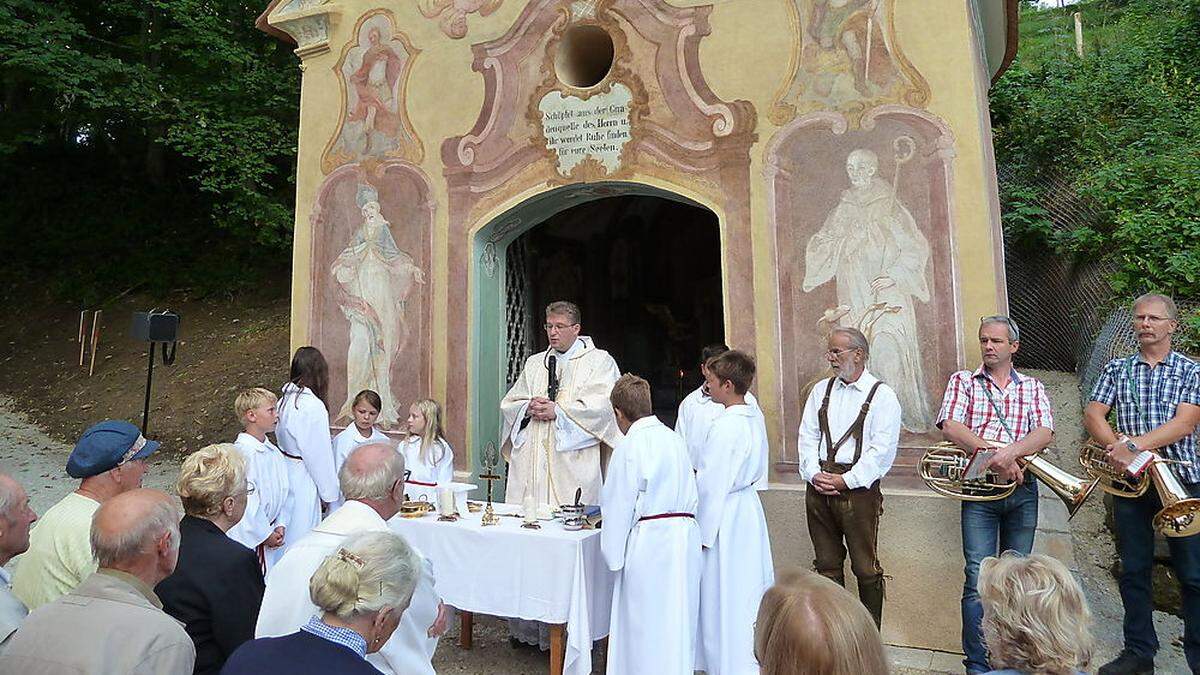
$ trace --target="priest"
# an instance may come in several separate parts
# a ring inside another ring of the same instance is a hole
[[[700,530],[696,522],[697,486],[684,442],[652,414],[651,390],[647,380],[627,373],[612,387],[611,400],[617,424],[626,437],[613,449],[600,495],[605,527],[601,530],[601,549],[608,567],[617,573],[614,585],[606,672],[611,675],[637,672],[685,675],[692,674],[698,625],[701,564]]]
[[[707,362],[707,381],[711,397],[727,409],[713,423],[700,458],[696,476],[699,498],[697,513],[704,548],[701,587],[700,642],[696,668],[712,675],[755,675],[760,671],[753,652],[754,626],[761,597],[773,582],[773,568],[766,519],[755,486],[765,470],[768,443],[762,417],[746,404],[745,396],[756,372],[754,360],[742,351],[730,350]]]
[[[549,342],[549,348],[528,358],[518,379],[501,402],[504,427],[502,453],[509,463],[506,496],[507,503],[532,504],[547,514],[551,508],[572,501],[578,488],[584,503],[597,504],[601,486],[601,451],[612,447],[621,438],[609,400],[610,391],[620,374],[616,362],[606,351],[596,348],[591,338],[581,335],[581,313],[574,303],[559,301],[548,305],[545,311],[545,328]]]

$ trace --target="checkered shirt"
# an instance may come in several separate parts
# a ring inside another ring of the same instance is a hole
[[[1143,435],[1173,419],[1179,403],[1200,405],[1200,365],[1173,350],[1158,366],[1151,368],[1138,354],[1110,361],[1104,368],[1091,394],[1091,400],[1101,403],[1115,410],[1118,432],[1131,436]],[[1200,483],[1200,466],[1197,462],[1196,436],[1195,432],[1160,450],[1169,459],[1191,462],[1190,466],[1175,464],[1168,465],[1184,483]]]
[[[1002,390],[982,366],[973,372],[964,370],[951,374],[936,423],[939,429],[945,420],[950,419],[961,423],[983,439],[1007,444],[1023,438],[1038,427],[1054,428],[1052,408],[1041,382],[1035,378],[1023,375],[1013,368],[1008,385]],[[1016,438],[1010,438],[1007,430],[988,398],[989,391]]]
[[[322,621],[319,616],[314,616],[300,629],[332,642],[347,647],[363,658],[366,658],[367,642],[360,634],[349,629],[329,625]]]

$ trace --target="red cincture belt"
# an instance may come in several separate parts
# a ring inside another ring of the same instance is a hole
[[[638,522],[652,520],[672,518],[695,518],[694,514],[681,512],[673,512],[669,513],[665,513],[643,516],[638,519]]]
[[[436,483],[423,482],[409,479],[404,482],[407,484],[411,484],[426,487],[437,487],[438,484]]]

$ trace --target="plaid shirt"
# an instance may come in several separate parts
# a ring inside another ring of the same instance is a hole
[[[322,621],[319,615],[311,617],[307,623],[300,629],[351,650],[365,659],[367,651],[367,641],[355,631],[340,627],[331,626]]]
[[[982,366],[973,372],[964,370],[952,374],[944,394],[943,403],[937,419],[937,425],[940,429],[943,422],[950,419],[961,423],[983,439],[1007,444],[1023,438],[1037,428],[1044,427],[1053,430],[1053,413],[1042,383],[1035,378],[1023,375],[1012,369],[1008,386],[1002,390]],[[988,397],[989,391],[1016,438],[1010,438],[1009,434]]]
[[[1179,403],[1200,405],[1200,365],[1173,350],[1157,367],[1151,368],[1138,354],[1110,361],[1103,370],[1092,392],[1091,399],[1115,410],[1119,432],[1131,436],[1143,435],[1173,419]],[[1190,466],[1174,464],[1168,465],[1184,483],[1200,483],[1200,467],[1197,463],[1196,437],[1195,432],[1161,449],[1168,459],[1191,462]]]

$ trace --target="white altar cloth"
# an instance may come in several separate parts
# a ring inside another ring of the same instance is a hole
[[[498,525],[481,527],[482,512],[465,514],[458,522],[441,522],[432,513],[416,520],[395,516],[388,524],[432,561],[438,591],[445,603],[469,612],[567,625],[564,675],[588,675],[591,671],[591,643],[608,635],[614,574],[607,569],[600,549],[600,530],[566,531],[558,521],[540,521],[541,530],[523,529],[521,518],[501,517]],[[520,505],[494,504],[497,513],[519,513]]]

